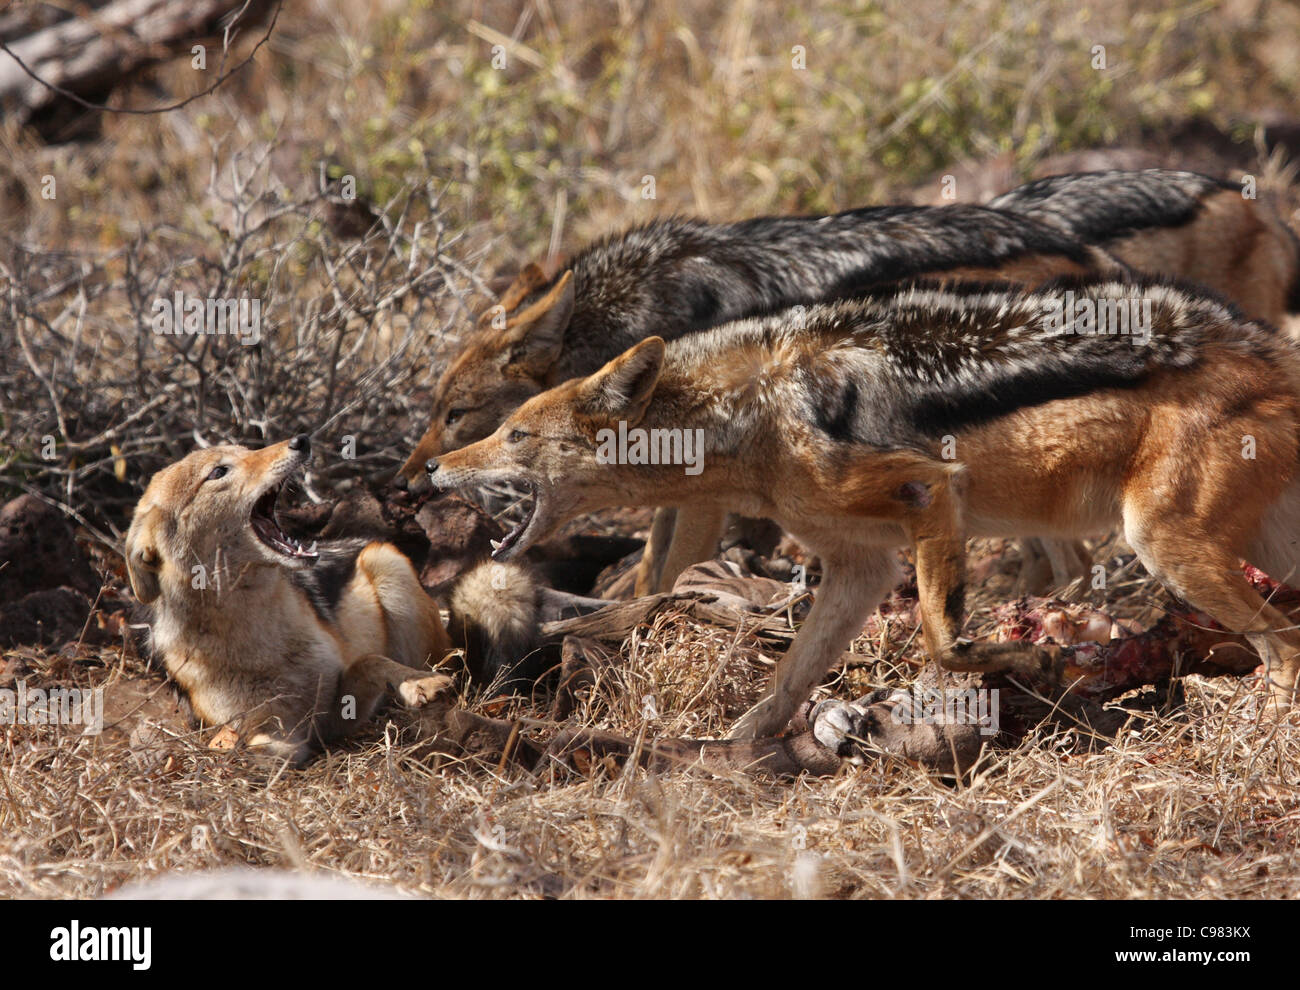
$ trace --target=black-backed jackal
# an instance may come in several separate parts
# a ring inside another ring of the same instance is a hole
[[[486,436],[528,397],[571,377],[589,374],[626,348],[652,334],[669,340],[738,318],[870,291],[882,284],[925,275],[957,279],[998,278],[1033,286],[1061,275],[1120,271],[1122,262],[1149,273],[1202,280],[1242,306],[1250,316],[1275,322],[1299,299],[1296,238],[1266,204],[1243,197],[1241,188],[1193,173],[1158,170],[1075,174],[1043,180],[1005,194],[992,210],[972,206],[863,208],[827,217],[761,218],[719,226],[682,218],[657,221],[598,242],[577,254],[567,272],[549,281],[531,264],[453,358],[435,388],[431,425],[398,474],[402,482],[420,491],[428,458]],[[725,513],[658,511],[637,575],[636,594],[668,590],[684,567],[713,556],[724,527]],[[1057,581],[1082,569],[1076,549],[1063,543],[1045,544]]]
[[[962,205],[949,207],[866,207],[828,216],[764,217],[724,225],[677,217],[654,221],[588,245],[557,278],[548,279],[536,264],[527,265],[497,305],[485,311],[436,384],[430,425],[397,477],[416,492],[426,485],[424,465],[429,458],[486,436],[526,399],[574,376],[587,374],[651,334],[669,340],[735,319],[799,304],[809,304],[894,280],[929,275],[971,279],[1002,278],[1033,284],[1058,276],[1121,268],[1111,257],[1054,228],[1008,213]]]
[[[572,376],[588,374],[629,346],[653,334],[668,340],[745,316],[852,293],[896,279],[927,275],[974,279],[998,277],[1034,284],[1065,274],[1120,270],[1121,266],[1107,254],[1053,228],[1013,214],[970,206],[934,207],[867,207],[822,217],[764,217],[724,225],[684,218],[661,219],[602,240],[581,251],[562,275],[548,280],[537,265],[527,265],[496,307],[490,308],[437,381],[430,426],[398,473],[398,483],[420,493],[427,483],[424,466],[429,458],[487,435],[524,400]],[[659,510],[637,570],[636,594],[668,589],[683,568],[713,555],[726,518]]]
[[[274,515],[282,487],[308,462],[311,442],[301,436],[255,451],[229,444],[197,450],[154,475],[137,506],[124,544],[128,574],[135,597],[152,608],[151,646],[201,722],[209,725],[236,724],[248,744],[298,762],[367,721],[390,689],[408,706],[421,706],[451,682],[429,668],[445,658],[451,646],[436,603],[424,592],[409,560],[390,544],[360,540],[324,542],[307,549],[284,532]]]
[[[911,546],[916,562],[924,641],[932,658],[954,670],[983,670],[1063,663],[1063,650],[1024,643],[978,643],[962,638],[966,538],[971,535],[1073,538],[1120,528],[1144,565],[1174,593],[1250,638],[1265,659],[1277,698],[1291,700],[1300,663],[1300,634],[1253,590],[1238,566],[1243,557],[1283,582],[1300,567],[1300,349],[1273,329],[1249,321],[1230,305],[1165,281],[1092,279],[1021,292],[1002,286],[913,287],[809,308],[796,323],[791,311],[735,323],[668,343],[650,337],[586,378],[572,380],[527,401],[491,436],[432,462],[430,482],[439,489],[506,480],[524,485],[536,495],[531,513],[502,543],[498,557],[508,559],[576,515],[612,506],[669,504],[712,512],[729,509],[774,519],[822,559],[823,577],[813,609],[776,671],[770,693],[733,728],[735,737],[777,733],[839,657],[900,576],[896,548]],[[702,471],[645,462],[644,449],[690,431],[702,445]],[[641,430],[642,455],[610,458],[609,439]]]
[[[1204,285],[1236,303],[1248,317],[1285,327],[1289,316],[1300,310],[1300,242],[1277,212],[1248,195],[1243,185],[1188,171],[1149,169],[1132,171],[1113,170],[1052,176],[1028,183],[990,201],[988,207],[1011,211],[1068,233],[1087,243],[1101,247],[1138,271],[1175,276]]]

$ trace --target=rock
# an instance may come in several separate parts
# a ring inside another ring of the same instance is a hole
[[[96,595],[101,583],[74,539],[72,526],[58,509],[30,495],[24,495],[11,500],[0,511],[0,604],[18,599],[33,592],[67,586],[89,596]]]
[[[0,608],[0,646],[11,647],[19,645],[38,646],[57,646],[78,638],[85,628],[86,642],[99,642],[104,633],[95,623],[86,623],[92,608],[92,601],[78,590],[66,586],[32,592]]]

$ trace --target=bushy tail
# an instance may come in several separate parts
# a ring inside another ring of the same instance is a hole
[[[454,643],[465,651],[467,669],[475,682],[485,686],[495,681],[505,686],[535,677],[542,660],[537,652],[540,623],[538,586],[529,571],[517,565],[487,561],[462,576],[452,589],[449,602],[450,611],[449,632]]]

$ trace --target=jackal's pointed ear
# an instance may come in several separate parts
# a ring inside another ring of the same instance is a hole
[[[553,288],[542,298],[508,321],[506,331],[509,346],[506,367],[534,379],[544,379],[560,356],[563,346],[565,332],[574,310],[574,294],[572,271],[566,271]]]
[[[139,601],[146,604],[156,599],[161,591],[159,577],[161,558],[157,545],[157,528],[160,522],[161,511],[157,506],[153,506],[143,514],[137,514],[130,527],[125,543],[125,553],[128,575],[133,592]]]
[[[506,313],[512,313],[531,294],[545,285],[547,280],[544,271],[538,264],[530,262],[524,266],[499,300],[499,304]]]
[[[659,380],[665,353],[665,344],[662,338],[656,336],[645,339],[609,363],[581,384],[579,394],[579,404],[588,415],[605,416],[625,420],[629,427],[634,426],[643,416]]]

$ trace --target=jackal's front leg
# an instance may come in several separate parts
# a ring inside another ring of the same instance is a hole
[[[687,505],[677,509],[673,525],[672,537],[657,577],[655,593],[670,592],[680,574],[694,564],[713,559],[724,531],[727,510],[721,506],[707,505]]]
[[[863,627],[867,619],[902,576],[894,549],[870,547],[859,550],[855,555],[834,559],[823,556],[823,579],[815,595],[813,607],[795,639],[777,666],[771,688],[763,700],[738,720],[726,736],[732,739],[761,738],[778,734]]]
[[[645,544],[642,557],[637,567],[633,594],[637,597],[653,594],[658,590],[661,575],[668,550],[671,543],[676,520],[677,510],[671,507],[659,507],[654,510],[653,522]]]

